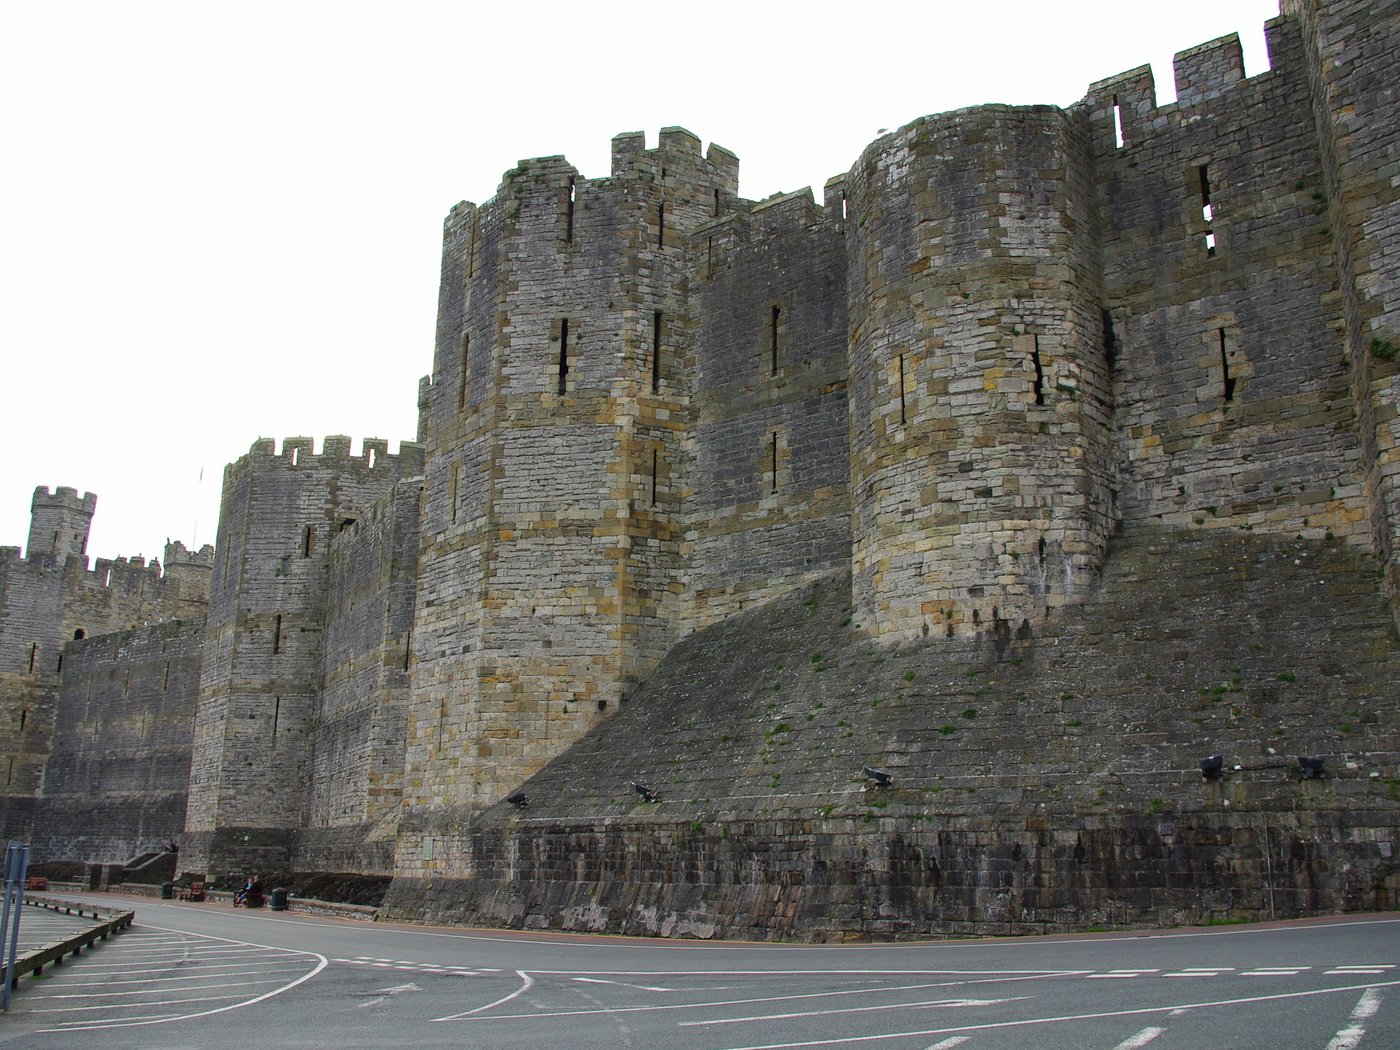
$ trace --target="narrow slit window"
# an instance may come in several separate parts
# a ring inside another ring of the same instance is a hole
[[[314,538],[314,531],[313,526],[309,524],[303,527],[302,558],[310,557]]]
[[[462,334],[459,345],[459,380],[457,402],[457,408],[460,412],[465,408],[469,381],[469,363],[470,339],[468,334]]]
[[[170,675],[170,664],[168,660],[164,666],[162,685],[162,691],[168,690]]]
[[[1231,375],[1228,357],[1226,331],[1221,327],[1218,331],[1220,359],[1223,389],[1223,397],[1226,402],[1233,401],[1236,379]]]
[[[13,783],[14,757],[9,757],[8,765],[7,780],[6,779],[7,786]]]
[[[28,662],[28,673],[33,674],[36,662],[38,645],[32,642]]]
[[[21,710],[20,714],[19,727],[22,732],[25,728],[27,721],[27,708]]]
[[[576,177],[570,176],[568,184],[566,206],[566,214],[565,237],[566,243],[573,244],[576,197]]]
[[[273,655],[278,655],[281,650],[282,620],[282,616],[280,613],[275,615],[274,619],[273,632],[272,651]]]
[[[906,382],[905,371],[905,360],[904,355],[900,354],[897,359],[898,365],[899,411],[899,420],[901,424],[906,423],[906,417],[907,409],[905,387]]]
[[[714,263],[713,236],[707,237],[706,250],[706,279],[708,279],[713,275]]]
[[[1204,241],[1208,255],[1213,256],[1216,252],[1216,239],[1213,227],[1213,207],[1211,199],[1210,182],[1206,165],[1199,165],[1198,171],[1203,223],[1204,223]]]
[[[659,455],[659,450],[653,448],[651,460],[651,504],[655,507],[657,500],[657,486]]]
[[[557,386],[557,392],[561,395],[565,394],[567,389],[567,377],[569,369],[568,352],[569,323],[568,318],[561,318],[559,328],[560,333],[559,338]]]
[[[779,330],[781,314],[781,308],[776,305],[771,307],[770,322],[770,375],[777,376],[779,369]]]
[[[1116,362],[1117,348],[1116,335],[1111,312],[1106,308],[1101,310],[1102,318],[1102,333],[1104,352],[1107,365],[1111,370]]]
[[[841,198],[841,217],[843,221],[847,219],[848,213],[848,199],[844,189]]]
[[[56,672],[61,673],[63,665],[63,655],[61,652],[58,656],[56,664]]]
[[[664,200],[658,204],[658,236],[657,243],[658,247],[664,247],[665,225],[665,218],[666,206]]]
[[[404,654],[402,668],[405,672],[409,670],[412,641],[412,632],[410,627],[405,634]]]
[[[274,715],[272,723],[272,735],[274,739],[277,732],[280,719],[280,697],[274,697]]]
[[[775,493],[778,491],[778,435],[775,431],[770,437],[770,492]]]
[[[1034,370],[1033,392],[1034,396],[1034,404],[1041,406],[1045,404],[1043,367],[1038,340],[1038,335],[1034,335],[1032,344],[1031,357]]]
[[[455,524],[458,518],[458,497],[459,469],[455,466],[449,478],[448,493],[448,499],[451,510],[450,514],[451,522]]]
[[[1123,148],[1125,144],[1123,132],[1122,107],[1116,94],[1113,98],[1113,115],[1114,125],[1115,147],[1119,149]]]
[[[653,317],[652,363],[651,380],[651,388],[654,393],[659,391],[661,376],[661,364],[662,340],[664,319],[662,311],[655,311]]]
[[[714,216],[718,217],[721,213],[721,192],[719,188],[715,188],[713,192],[714,206]]]

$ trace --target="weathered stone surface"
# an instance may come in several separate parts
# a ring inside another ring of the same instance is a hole
[[[586,180],[561,156],[519,162],[490,201],[458,204],[445,221],[434,371],[418,387],[420,441],[389,457],[384,441],[260,442],[227,472],[201,673],[182,866],[214,873],[292,868],[395,873],[394,913],[587,928],[827,937],[1284,914],[1393,903],[1400,527],[1400,178],[1391,66],[1400,45],[1400,9],[1360,0],[1287,0],[1267,29],[1271,70],[1246,79],[1237,38],[1212,40],[1176,56],[1177,102],[1159,104],[1146,66],[1096,82],[1075,106],[984,106],[923,118],[878,139],[823,191],[739,198],[737,157],[679,128],[617,136],[609,176]],[[12,778],[6,827],[27,827],[47,753],[47,725],[85,718],[49,663],[84,615],[103,632],[184,614],[146,594],[149,569],[115,564],[100,596],[76,581],[91,497],[40,490],[27,560],[0,556],[0,656]],[[1219,749],[1243,766],[1223,783],[1202,783],[1196,762]],[[870,763],[895,773],[893,790],[863,791],[857,771]],[[1323,755],[1329,779],[1298,780],[1296,754]],[[634,778],[661,793],[653,806],[625,786]],[[528,809],[502,807],[524,785]]]

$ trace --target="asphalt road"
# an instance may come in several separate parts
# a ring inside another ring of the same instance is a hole
[[[281,913],[235,911],[226,906],[132,899],[137,926],[14,993],[10,1014],[0,1019],[0,1046],[164,1050],[235,1047],[683,1048],[687,1050],[770,1050],[805,1047],[865,1047],[901,1050],[1203,1047],[1395,1050],[1400,1044],[1400,917],[1394,914],[1136,934],[850,946],[810,946],[646,940],[370,924]]]

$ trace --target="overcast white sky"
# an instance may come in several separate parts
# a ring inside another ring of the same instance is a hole
[[[343,434],[413,439],[417,379],[431,369],[441,219],[457,200],[485,201],[517,159],[563,153],[589,177],[608,175],[610,138],[620,132],[681,125],[739,155],[742,195],[753,199],[812,185],[848,168],[876,133],[925,114],[986,102],[1072,104],[1093,81],[1151,61],[1161,100],[1172,99],[1171,54],[1229,32],[1240,32],[1250,76],[1267,69],[1262,23],[1278,13],[1277,0],[1050,2],[792,4],[623,2],[482,4],[434,2],[89,2],[0,0],[0,544],[24,545],[33,486],[62,484],[99,494],[89,555],[160,555],[165,538],[212,542],[222,468],[260,436]]]

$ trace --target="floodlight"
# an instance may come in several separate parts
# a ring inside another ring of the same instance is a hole
[[[864,777],[875,782],[878,787],[892,787],[894,780],[893,775],[886,771],[868,766],[863,766],[862,771]]]
[[[1298,756],[1297,760],[1304,779],[1322,779],[1324,772],[1324,759],[1319,756]]]

